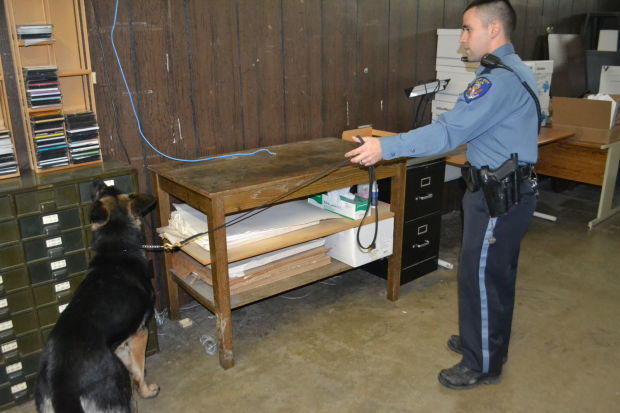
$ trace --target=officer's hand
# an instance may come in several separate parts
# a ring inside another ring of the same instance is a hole
[[[346,153],[344,157],[350,158],[351,162],[359,164],[363,166],[369,166],[373,165],[382,159],[382,152],[381,145],[378,138],[370,137],[363,137],[364,144]]]

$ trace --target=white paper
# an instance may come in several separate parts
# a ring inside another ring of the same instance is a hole
[[[620,66],[601,66],[601,72],[599,86],[599,94],[620,94]]]
[[[597,50],[600,51],[618,51],[618,30],[599,30],[599,36]]]

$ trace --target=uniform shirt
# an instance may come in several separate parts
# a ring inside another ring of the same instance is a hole
[[[535,164],[537,159],[538,116],[534,100],[514,73],[502,68],[488,69],[481,65],[476,72],[477,77],[459,97],[453,109],[441,115],[431,124],[408,132],[380,139],[384,159],[391,159],[404,156],[413,157],[435,155],[447,152],[467,142],[467,158],[472,165],[479,168],[485,166],[495,169],[510,157],[511,153],[517,153],[520,164],[528,163]],[[511,67],[533,90],[537,89],[533,73],[515,53],[512,44],[506,44],[492,52],[507,66]]]

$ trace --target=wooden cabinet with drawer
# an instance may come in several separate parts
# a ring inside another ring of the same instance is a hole
[[[442,194],[445,169],[445,163],[443,159],[420,163],[408,166],[406,186],[402,253],[401,284],[414,280],[437,269],[437,265],[440,237]],[[386,278],[387,259],[381,259],[365,265],[364,269],[382,278]],[[390,191],[389,182],[379,181],[379,200],[390,203],[389,197]]]

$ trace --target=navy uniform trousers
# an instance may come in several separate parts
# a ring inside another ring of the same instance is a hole
[[[517,267],[521,241],[533,216],[537,201],[536,197],[528,181],[522,181],[521,186],[521,202],[511,207],[507,215],[490,219],[482,189],[475,192],[467,191],[463,199],[464,224],[458,283],[459,305],[459,331],[463,352],[463,364],[474,371],[495,375],[501,373],[503,360],[507,355],[510,337],[514,303]]]

